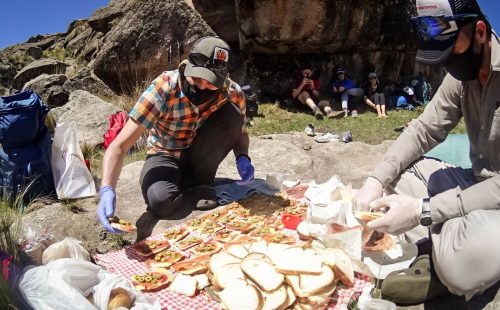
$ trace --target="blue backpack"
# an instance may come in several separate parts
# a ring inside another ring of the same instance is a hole
[[[12,96],[0,97],[0,193],[3,198],[14,200],[19,192],[27,191],[23,199],[27,201],[54,192],[54,186],[51,167],[51,138],[44,121],[49,109],[43,102],[40,96],[30,90]]]

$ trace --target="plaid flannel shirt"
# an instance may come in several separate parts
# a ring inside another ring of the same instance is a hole
[[[147,143],[148,149],[147,153],[151,155],[161,153],[179,158],[182,150],[191,146],[198,130],[204,123],[207,118],[229,100],[232,105],[245,117],[246,109],[244,96],[239,85],[230,80],[229,87],[218,96],[213,104],[201,114],[197,106],[191,104],[181,89],[180,76],[185,67],[185,62],[182,62],[178,70],[166,71],[156,78],[142,95],[128,115],[144,126],[149,132]]]

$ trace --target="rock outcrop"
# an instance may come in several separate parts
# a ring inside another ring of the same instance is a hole
[[[64,74],[67,66],[65,63],[57,60],[48,58],[37,60],[29,64],[20,71],[17,74],[13,79],[12,88],[20,90],[24,87],[25,83],[43,74]]]
[[[30,89],[38,93],[49,107],[58,107],[64,105],[68,100],[69,96],[69,92],[65,91],[63,87],[64,83],[67,81],[67,77],[63,74],[53,74],[55,75],[42,74],[34,79],[25,83],[23,90]]]
[[[74,122],[77,128],[80,144],[86,144],[93,147],[103,144],[103,137],[107,130],[110,115],[119,111],[117,107],[85,91],[77,90],[70,94],[69,102],[62,107],[53,109],[52,111],[58,122]]]

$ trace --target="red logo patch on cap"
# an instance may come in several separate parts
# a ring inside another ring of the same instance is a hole
[[[218,48],[220,47],[215,47],[214,52],[214,59],[219,61],[228,62],[229,53],[228,52],[226,49]]]

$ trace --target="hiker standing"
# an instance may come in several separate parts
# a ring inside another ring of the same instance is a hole
[[[174,212],[191,207],[199,209],[210,209],[217,206],[214,181],[218,166],[232,149],[235,156],[237,169],[242,179],[239,183],[247,183],[254,179],[254,168],[248,155],[249,139],[244,129],[245,111],[245,101],[240,86],[228,78],[228,64],[230,49],[226,42],[217,37],[204,37],[195,42],[187,59],[180,63],[178,69],[164,72],[152,82],[129,113],[130,118],[120,133],[108,148],[103,158],[102,181],[98,211],[98,216],[104,228],[111,232],[119,232],[111,227],[108,218],[114,214],[116,198],[115,190],[125,155],[146,129],[149,133],[147,157],[140,176],[140,185],[147,207],[146,211],[137,221],[137,239],[141,240],[149,236],[159,219],[168,219]]]
[[[475,0],[417,0],[416,5],[419,17],[412,18],[419,31],[417,61],[433,65],[443,64],[448,73],[434,97],[419,118],[414,120],[388,150],[382,162],[378,164],[354,199],[355,208],[364,210],[389,208],[385,215],[369,224],[371,229],[396,235],[404,233],[409,241],[416,242],[419,248],[419,255],[410,269],[390,274],[382,283],[382,297],[402,303],[419,303],[448,292],[464,296],[468,300],[487,289],[500,280],[500,126],[500,42]],[[471,170],[455,167],[440,161],[422,156],[445,139],[448,134],[463,118],[470,143]],[[384,189],[389,196],[382,197]]]

